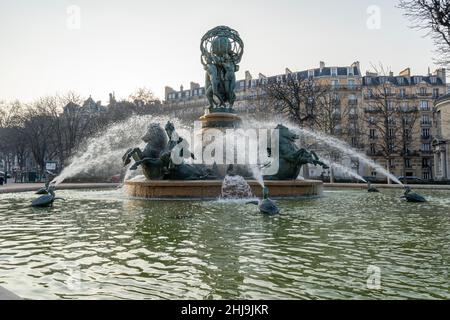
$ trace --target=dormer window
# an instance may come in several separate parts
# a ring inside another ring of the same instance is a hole
[[[398,83],[399,85],[403,85],[404,83],[404,79],[401,77],[398,78]]]
[[[371,79],[372,81],[371,77],[366,77],[366,84],[370,85],[371,83]]]
[[[422,81],[422,77],[417,76],[415,78],[414,76],[414,81],[417,85],[418,84]]]
[[[314,70],[308,70],[308,77],[310,78],[314,77]]]
[[[431,77],[430,80],[432,84],[436,84],[437,80],[437,78],[435,77]]]
[[[332,77],[336,77],[337,75],[337,69],[338,68],[335,67],[331,68],[331,75]]]
[[[348,66],[347,71],[348,76],[354,76],[354,72],[353,67],[349,67]]]

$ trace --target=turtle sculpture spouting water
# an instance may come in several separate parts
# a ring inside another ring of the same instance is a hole
[[[52,206],[54,201],[57,200],[64,200],[66,199],[56,197],[55,192],[54,193],[55,186],[54,185],[50,185],[47,189],[47,194],[43,195],[36,199],[32,201],[31,207],[48,207]]]
[[[413,202],[420,203],[427,202],[427,200],[421,195],[417,193],[412,191],[411,187],[407,186],[405,186],[405,191],[403,196],[401,197],[404,198],[409,202]]]
[[[49,183],[51,182],[47,181],[45,184],[45,186],[36,191],[35,194],[42,195],[47,195],[48,193]]]
[[[372,186],[370,181],[369,183],[368,181],[368,192],[375,193],[381,192],[377,189],[378,188]]]
[[[279,213],[280,211],[278,207],[276,205],[274,201],[269,198],[269,188],[267,187],[263,187],[263,199],[260,201],[253,201],[247,202],[247,204],[251,204],[258,205],[258,207],[261,213],[269,215],[275,215]]]

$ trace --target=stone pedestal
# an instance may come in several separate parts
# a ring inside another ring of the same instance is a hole
[[[162,180],[160,181],[127,181],[125,184],[127,194],[133,197],[158,200],[188,199],[197,200],[210,200],[217,199],[221,196],[222,180],[186,181]],[[322,195],[323,187],[322,181],[303,180],[289,181],[265,181],[265,185],[270,188],[270,198],[289,198],[312,197]],[[262,196],[262,187],[256,180],[247,180],[248,183],[252,190],[253,195],[260,197]]]
[[[225,129],[232,128],[237,128],[241,125],[242,121],[240,117],[237,114],[228,112],[214,112],[212,113],[206,113],[199,119],[202,123],[202,128],[206,129],[207,128]]]

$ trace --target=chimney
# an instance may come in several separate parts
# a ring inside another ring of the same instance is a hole
[[[443,83],[445,84],[446,82],[446,69],[444,68],[440,68],[435,71],[435,75],[439,78],[440,78]]]
[[[411,75],[411,69],[409,68],[407,68],[403,70],[399,73],[399,76],[410,77]]]
[[[360,62],[358,61],[356,61],[350,66],[354,68],[356,67],[358,71],[358,75],[361,75],[360,68]]]
[[[192,90],[200,88],[200,85],[199,84],[194,82],[190,82],[190,90]]]
[[[324,61],[320,61],[320,70],[321,72],[323,68],[324,70],[325,66],[325,62]]]
[[[391,77],[395,76],[394,75],[394,74],[391,70],[389,73],[390,78]]]
[[[168,86],[165,86],[165,100],[168,100],[168,96],[169,94],[174,92],[174,89]]]
[[[182,84],[180,87],[180,91],[183,92],[184,88]]]
[[[252,76],[250,72],[249,71],[245,71],[245,80],[248,81],[252,80]]]

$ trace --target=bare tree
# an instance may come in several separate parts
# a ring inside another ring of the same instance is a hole
[[[321,125],[321,120],[319,116],[321,103],[323,98],[329,87],[318,84],[312,77],[304,78],[298,78],[292,74],[288,74],[281,79],[267,83],[264,87],[264,90],[268,98],[271,99],[273,108],[286,116],[295,123],[303,127],[314,128]]]
[[[408,17],[413,23],[412,27],[418,29],[427,31],[426,35],[431,37],[435,43],[438,56],[438,62],[445,64],[450,64],[450,0],[400,0],[399,7],[405,11],[404,15]]]
[[[386,168],[389,172],[393,165],[392,162],[396,156],[402,155],[405,160],[411,155],[410,147],[412,142],[413,132],[419,113],[417,106],[412,106],[398,98],[393,90],[393,85],[390,77],[383,66],[380,66],[380,71],[375,67],[376,73],[380,75],[378,78],[380,82],[369,85],[365,97],[365,106],[364,119],[369,129],[368,144],[370,148],[369,153],[372,156],[377,156],[383,158],[386,162]]]

